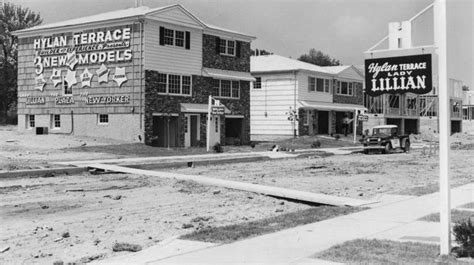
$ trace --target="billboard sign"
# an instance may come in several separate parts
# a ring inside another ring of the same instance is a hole
[[[365,93],[370,96],[378,96],[384,94],[402,94],[407,93],[424,94],[429,93],[432,89],[432,65],[431,54],[421,54],[423,55],[418,55],[369,59],[365,59]]]

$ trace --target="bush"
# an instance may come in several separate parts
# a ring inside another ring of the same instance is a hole
[[[313,141],[311,145],[312,148],[317,148],[321,147],[321,142],[318,140],[314,141]]]
[[[214,152],[218,153],[222,153],[223,151],[223,149],[220,143],[216,143],[213,147]]]
[[[256,144],[253,142],[250,143],[251,148],[255,148]]]
[[[142,248],[140,245],[127,243],[115,243],[112,249],[113,249],[114,252],[127,251],[133,252],[137,252],[143,249]]]
[[[455,241],[460,245],[458,248],[454,248],[453,251],[459,257],[469,257],[474,258],[474,226],[469,218],[467,221],[463,221],[456,224],[453,228],[453,232],[455,237]]]
[[[334,136],[335,140],[339,140],[340,139],[340,135],[337,134]]]

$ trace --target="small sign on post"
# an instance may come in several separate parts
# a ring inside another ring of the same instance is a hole
[[[358,121],[367,122],[369,118],[369,116],[367,115],[358,115]]]
[[[214,115],[224,115],[225,111],[225,110],[224,106],[212,106],[211,109],[211,114]]]

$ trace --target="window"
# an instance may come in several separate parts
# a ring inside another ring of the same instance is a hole
[[[332,81],[328,79],[324,79],[324,92],[329,93],[330,93],[331,82]]]
[[[220,96],[223,97],[231,97],[231,81],[227,80],[221,80],[221,92]]]
[[[255,77],[256,80],[253,82],[254,86],[252,87],[255,89],[261,89],[261,77]]]
[[[165,28],[164,31],[164,44],[167,45],[174,45],[174,30],[168,29]]]
[[[108,114],[99,114],[98,120],[98,124],[104,125],[109,123],[109,118]]]
[[[316,91],[316,79],[313,77],[309,77],[308,80],[308,90],[309,92],[313,92]]]
[[[236,41],[223,39],[220,39],[219,44],[219,53],[221,54],[235,56],[236,45]]]
[[[399,108],[400,104],[399,103],[400,99],[399,95],[392,95],[390,94],[388,98],[389,100],[389,107],[392,108]]]
[[[28,115],[28,120],[27,127],[30,128],[34,128],[35,126],[35,115]]]
[[[213,94],[215,97],[232,98],[239,98],[240,96],[240,81],[222,80],[215,79],[214,81],[213,90]]]
[[[53,123],[52,121],[53,125],[52,123],[53,126],[51,127],[56,128],[60,128],[61,126],[61,122],[60,115],[56,114],[54,114],[53,117]]]
[[[191,80],[191,76],[183,76],[179,75],[159,73],[158,76],[157,85],[156,89],[158,93],[166,94],[181,95],[191,95],[191,86],[192,88]]]
[[[181,76],[177,75],[168,75],[169,80],[168,87],[168,93],[171,94],[180,94],[181,86]]]
[[[183,31],[175,31],[175,46],[182,47],[184,47],[185,36]]]
[[[188,31],[183,31],[175,30],[163,27],[160,27],[160,37],[159,44],[163,46],[168,45],[170,46],[183,47],[187,49],[190,49],[190,32]]]
[[[324,79],[317,78],[316,81],[316,91],[320,92],[324,92]]]
[[[167,75],[165,74],[160,74],[162,73],[158,74],[158,84],[157,91],[160,93],[166,93],[167,89]]]
[[[312,122],[311,121],[312,110],[306,110],[305,113],[306,117],[304,119],[304,124],[302,124],[306,126],[308,125]]]
[[[336,81],[336,94],[341,95],[350,96],[354,95],[354,88],[356,85],[355,83],[349,82],[340,81]]]

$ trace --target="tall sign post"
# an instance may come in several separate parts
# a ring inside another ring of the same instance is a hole
[[[434,25],[435,45],[437,46],[439,85],[439,158],[440,190],[440,226],[441,230],[440,239],[440,255],[450,255],[451,237],[450,188],[449,155],[450,150],[449,139],[450,128],[449,115],[450,111],[449,104],[447,69],[447,40],[446,17],[446,0],[435,0],[434,11]]]
[[[213,101],[212,96],[209,95],[208,106],[207,120],[206,133],[206,149],[208,153],[210,150],[210,133],[211,117],[212,99]]]

